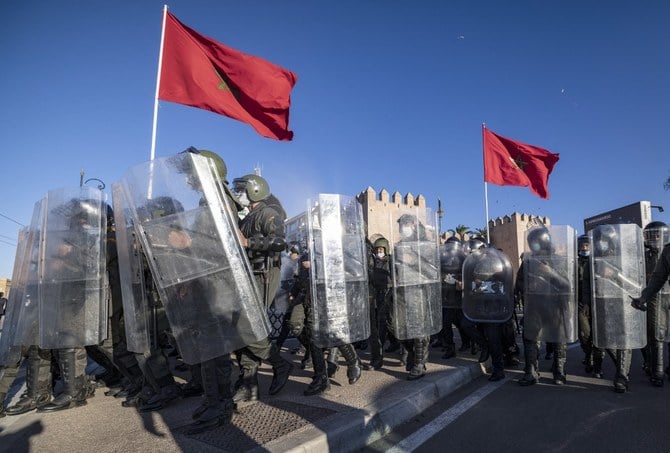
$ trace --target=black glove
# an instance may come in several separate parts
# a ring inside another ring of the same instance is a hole
[[[631,297],[632,302],[631,303],[632,307],[639,310],[644,311],[648,310],[647,309],[647,303],[640,298],[635,298]]]

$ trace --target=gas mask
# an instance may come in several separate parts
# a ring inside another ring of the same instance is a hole
[[[249,206],[250,202],[246,190],[245,191],[241,191],[236,193],[237,198],[241,205],[245,207]]]

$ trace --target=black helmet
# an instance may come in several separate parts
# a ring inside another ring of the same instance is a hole
[[[593,234],[594,253],[598,256],[603,256],[612,254],[616,252],[618,238],[618,234],[614,226],[605,224],[607,225],[600,225],[594,229]]]
[[[496,255],[492,255],[480,260],[476,263],[473,272],[473,277],[477,280],[485,281],[493,279],[497,274],[501,274],[505,269],[503,261]]]
[[[69,222],[71,228],[79,227],[83,225],[98,226],[100,221],[103,207],[101,200],[97,199],[79,198],[73,198],[66,203],[55,207],[52,211],[55,214],[62,217],[67,222]]]
[[[552,250],[551,236],[548,229],[544,226],[540,226],[532,229],[528,232],[527,239],[528,244],[531,251],[535,254],[550,254]]]
[[[669,242],[670,242],[670,230],[667,224],[663,222],[659,221],[653,221],[646,225],[643,231],[644,238],[646,245],[651,246],[661,246]]]
[[[454,241],[443,244],[440,248],[440,259],[441,269],[443,273],[459,273],[461,270],[463,262],[465,259],[465,254],[462,245],[459,241]]]
[[[457,243],[462,245],[462,241],[457,237],[455,236],[451,236],[444,242],[447,243]]]
[[[149,219],[155,219],[167,216],[184,211],[183,205],[177,200],[168,196],[161,196],[149,200],[144,208]]]
[[[258,175],[252,174],[233,179],[233,189],[235,193],[241,193],[245,191],[250,202],[257,202],[266,199],[270,194],[270,190],[269,185],[265,179]]]
[[[405,224],[409,224],[413,225],[416,224],[416,216],[415,216],[411,214],[404,214],[398,219],[398,223],[402,225]]]
[[[487,244],[479,237],[475,236],[466,241],[464,249],[467,254],[472,253],[476,251],[487,247]]]

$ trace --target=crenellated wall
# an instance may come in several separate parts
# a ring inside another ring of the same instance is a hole
[[[419,220],[426,224],[425,217],[427,214],[425,197],[420,194],[415,198],[413,194],[408,193],[404,196],[399,192],[395,192],[391,195],[387,190],[382,189],[378,194],[373,188],[369,187],[360,193],[357,197],[362,206],[364,220],[367,225],[368,237],[372,242],[381,236],[386,238],[390,237],[392,229],[398,226],[390,221],[389,219],[396,218],[405,213],[412,214],[416,213],[418,208]]]
[[[539,225],[550,225],[550,219],[546,217],[514,212],[514,213],[493,219],[489,220],[490,239],[490,243],[497,248],[502,249],[505,254],[509,257],[513,267],[515,277],[520,265],[520,256],[524,249],[525,231]]]

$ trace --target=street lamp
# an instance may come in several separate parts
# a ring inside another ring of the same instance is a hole
[[[658,205],[652,205],[649,207],[658,209],[660,213],[663,213],[664,212],[664,208],[662,206]]]
[[[97,178],[92,178],[86,179],[84,182],[84,172],[83,167],[80,173],[80,187],[81,187],[91,181],[96,181],[99,183],[97,187],[99,190],[103,190],[106,186],[104,182],[101,180]]]

